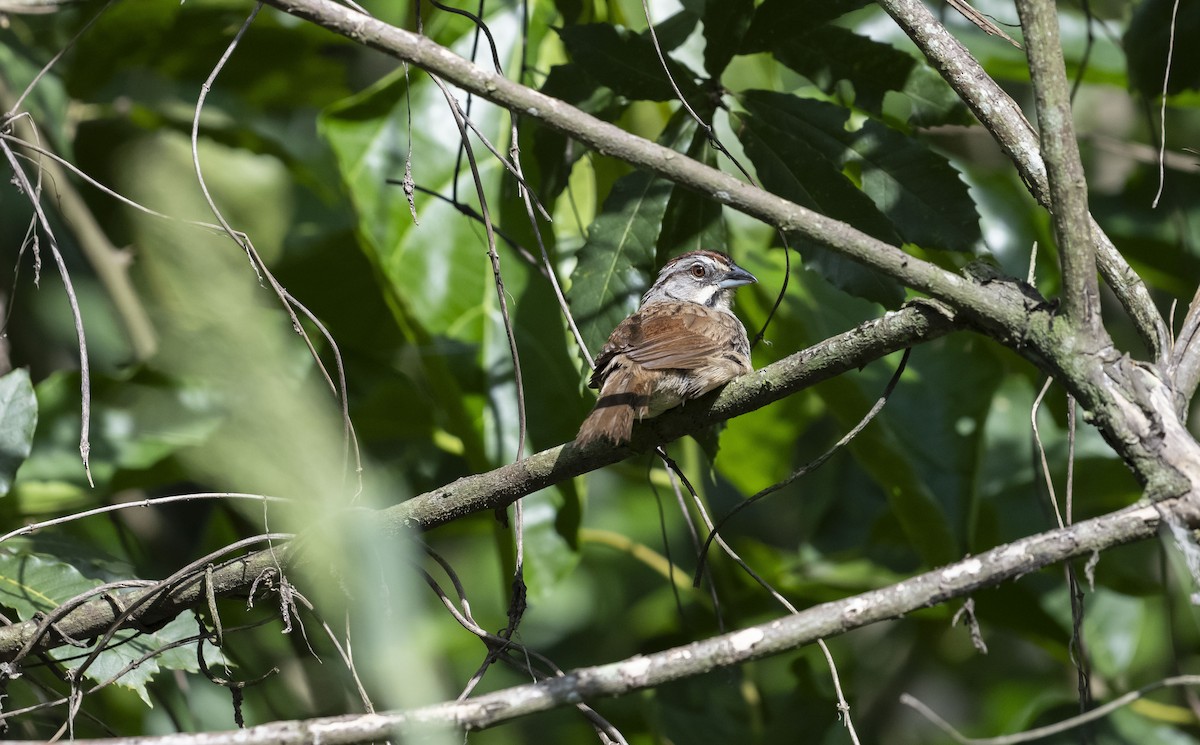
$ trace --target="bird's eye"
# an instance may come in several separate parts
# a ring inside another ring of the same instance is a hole
[[[693,264],[690,269],[692,276],[698,279],[700,279],[704,277],[706,273],[705,267],[701,264]]]

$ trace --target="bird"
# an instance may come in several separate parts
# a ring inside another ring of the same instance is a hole
[[[730,309],[735,288],[756,282],[754,275],[735,264],[727,254],[706,250],[696,250],[677,256],[666,263],[641,301],[639,309],[620,323],[611,334],[596,359],[588,387],[600,389],[597,404],[581,426],[575,441],[580,448],[600,439],[619,445],[629,440],[634,421],[656,416],[690,399],[694,399],[752,370],[747,330]]]

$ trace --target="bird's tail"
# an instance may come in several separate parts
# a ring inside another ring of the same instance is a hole
[[[576,439],[578,446],[585,446],[597,439],[606,439],[617,445],[629,440],[634,420],[646,414],[651,396],[651,382],[644,372],[623,367],[615,370],[607,376],[595,407],[582,424]]]

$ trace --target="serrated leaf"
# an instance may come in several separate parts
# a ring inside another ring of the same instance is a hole
[[[765,0],[757,9],[744,38],[741,52],[746,53],[762,52],[772,48],[777,42],[819,27],[849,12],[866,6],[871,0]]]
[[[848,81],[854,85],[854,105],[881,117],[884,112],[884,98],[890,91],[909,96],[911,105],[910,120],[925,126],[944,123],[960,123],[967,121],[965,107],[943,79],[917,59],[909,54],[836,25],[825,25],[775,37],[769,48],[780,62],[807,78],[826,93],[834,93],[839,81]]]
[[[829,103],[766,91],[747,91],[738,98],[746,109],[760,121],[774,127],[778,134],[802,138],[841,169],[854,162],[861,170],[862,190],[888,218],[904,241],[935,249],[970,252],[982,238],[974,203],[958,173],[947,161],[920,142],[869,118],[856,131],[847,131],[848,110]]]
[[[673,187],[670,182],[641,171],[636,171],[618,179],[604,203],[600,214],[589,228],[587,241],[579,253],[579,262],[572,276],[572,286],[568,298],[577,324],[589,349],[594,353],[598,351],[616,325],[635,309],[637,300],[646,287],[655,263],[656,245]],[[696,129],[696,123],[681,110],[672,118],[660,139],[660,143],[675,150],[681,148]]]
[[[16,369],[0,378],[0,496],[7,494],[11,488],[18,468],[30,454],[38,416],[37,402],[27,369]]]
[[[754,16],[754,0],[705,0],[703,17],[704,35],[706,42],[704,53],[705,69],[714,80],[719,78],[739,48]]]
[[[794,134],[783,133],[751,116],[734,116],[739,123],[738,135],[764,186],[778,195],[833,218],[844,221],[882,240],[895,244],[900,242],[890,223],[875,207],[869,198],[855,187],[834,164]],[[844,257],[797,235],[793,237],[794,245],[804,258],[806,268],[816,271],[836,286],[852,294],[878,302],[888,307],[897,307],[904,299],[904,289],[892,278]]]
[[[635,100],[668,101],[677,97],[661,61],[650,40],[632,32],[609,24],[589,24],[562,28],[559,33],[573,61],[599,82],[625,98]],[[670,57],[666,57],[667,68],[683,96],[689,101],[698,100],[701,94],[696,74]]]

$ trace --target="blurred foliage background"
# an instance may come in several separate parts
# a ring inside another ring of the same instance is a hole
[[[5,314],[0,520],[6,528],[110,504],[207,490],[286,496],[288,505],[205,499],[78,519],[0,546],[0,603],[8,620],[26,619],[106,580],[163,577],[233,541],[269,530],[313,531],[292,581],[312,602],[286,630],[277,604],[221,601],[225,645],[203,655],[224,678],[264,680],[244,691],[247,724],[363,710],[355,684],[320,622],[352,642],[366,694],[382,709],[454,698],[485,656],[481,643],[452,620],[412,570],[413,548],[345,518],[512,461],[518,452],[518,395],[482,224],[459,209],[480,207],[450,110],[426,74],[269,8],[259,15],[214,83],[199,118],[198,159],[213,199],[288,292],[313,314],[299,321],[332,371],[337,342],[364,471],[361,493],[344,445],[339,403],[266,282],[229,238],[180,221],[213,221],[197,182],[189,136],[199,91],[252,7],[236,0],[123,0],[5,18],[0,31],[0,108],[8,110],[42,66],[66,50],[23,103],[47,147],[115,192],[174,219],[150,217],[73,176],[46,182],[43,197],[85,320],[93,390],[90,487],[79,458],[80,365],[69,305],[43,235],[35,268],[28,195],[8,183],[0,191],[0,268]],[[1036,242],[1036,286],[1050,297],[1058,290],[1051,225],[996,146],[885,13],[864,0],[660,0],[649,6],[681,94],[765,187],[949,268],[982,258],[1023,279]],[[822,468],[736,518],[723,533],[756,569],[800,607],[854,594],[1055,525],[1029,419],[1043,374],[1009,350],[966,331],[920,347],[881,417]],[[949,740],[897,699],[909,691],[973,735],[1005,734],[1077,713],[1079,661],[1095,701],[1200,665],[1191,580],[1167,546],[1149,543],[1111,550],[1084,583],[1083,651],[1072,651],[1072,612],[1061,566],[976,594],[973,608],[987,652],[975,649],[955,602],[829,640],[857,727],[865,742],[928,743]],[[1180,2],[1166,106],[1165,179],[1157,208],[1159,117],[1172,2],[1096,0],[1058,5],[1093,213],[1167,310],[1190,298],[1200,278],[1200,51],[1200,3]],[[696,560],[666,470],[643,456],[526,498],[528,609],[517,639],[569,670],[707,637],[720,629],[708,594],[673,585],[639,549],[668,557],[688,576]],[[636,301],[665,257],[700,246],[729,252],[760,281],[739,293],[737,309],[753,335],[764,323],[788,272],[780,237],[760,224],[518,118],[475,99],[468,115],[501,152],[519,144],[526,180],[555,221],[538,226],[583,337],[593,352]],[[624,128],[733,173],[666,84],[638,0],[489,0],[468,9],[485,19],[505,73]],[[814,647],[595,705],[632,743],[847,742],[824,659]],[[822,453],[864,414],[894,371],[897,355],[730,422],[722,431],[672,445],[672,453],[717,515]],[[593,400],[586,367],[543,272],[525,256],[541,256],[515,182],[475,141],[522,364],[530,453],[571,439]],[[75,736],[136,735],[234,727],[230,693],[199,675],[194,643],[165,653],[85,698]],[[895,281],[793,238],[788,289],[754,356],[760,367],[898,306],[909,294]],[[459,574],[480,624],[495,631],[505,626],[513,539],[491,514],[478,514],[422,536]],[[1194,693],[1165,692],[1052,742],[1198,742]],[[1129,505],[1139,486],[1095,432],[1081,421],[1075,445],[1074,516],[1077,520]],[[1018,102],[1031,102],[1024,53],[938,4],[942,19]],[[723,557],[710,562],[726,629],[766,620],[784,611]],[[5,713],[67,695],[64,673],[84,656],[65,646],[6,681]],[[581,716],[566,708],[470,735],[472,743],[580,742],[595,738]],[[488,67],[493,56],[470,19],[424,5],[419,14],[425,34]],[[1054,385],[1035,415],[1061,500],[1067,469],[1067,403]],[[85,674],[90,686],[147,651],[198,632],[186,617],[103,655]],[[49,737],[67,718],[63,705],[5,718],[9,737]],[[1109,331],[1133,357],[1145,354],[1114,301],[1104,307]],[[378,18],[415,30],[415,3],[366,3]],[[1011,3],[981,0],[974,4],[1019,39]],[[520,684],[529,677],[493,666],[478,691]],[[412,212],[400,185],[408,159],[417,189]],[[83,230],[90,214],[109,245]]]

